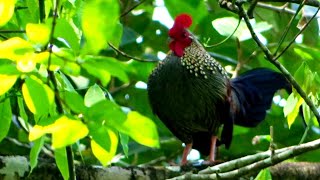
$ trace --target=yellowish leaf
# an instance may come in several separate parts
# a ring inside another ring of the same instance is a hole
[[[41,80],[34,76],[30,76],[30,78],[26,78],[25,82],[22,86],[22,93],[27,106],[32,113],[40,115],[48,113],[50,108],[54,101],[54,93],[52,89],[47,85],[42,82]]]
[[[145,145],[145,146],[154,147],[158,148],[160,146],[159,143],[159,139],[157,129],[155,123],[150,119],[144,116],[137,112],[133,111],[130,111],[132,112],[128,113],[127,119],[121,126],[122,133],[124,133],[128,135],[133,139],[139,143]]]
[[[29,136],[29,140],[32,141],[33,141],[41,137],[45,134],[48,133],[46,128],[42,126],[36,125],[30,130]]]
[[[52,132],[52,147],[55,148],[60,148],[74,143],[87,135],[89,131],[86,125],[81,122],[82,121],[76,120],[72,120],[65,116],[64,116],[60,118],[53,124],[49,126]]]
[[[18,75],[10,75],[0,74],[0,96],[7,92],[15,83],[18,77]]]
[[[34,54],[34,50],[31,44],[27,41],[19,37],[14,37],[4,41],[0,42],[0,58],[7,59],[11,59],[9,60],[16,61],[21,60],[29,57],[30,59],[30,54]]]
[[[80,121],[71,119],[66,116],[62,116],[54,122],[54,123],[47,126],[42,126],[36,125],[30,130],[29,137],[29,141],[33,141],[39,138],[45,134],[48,133],[52,134],[52,144],[53,148],[58,149],[56,148],[61,148],[74,143],[80,139],[86,136],[89,132],[87,126]]]
[[[304,99],[300,97],[299,98],[299,99],[293,111],[292,112],[288,114],[287,119],[288,125],[290,129],[291,126],[294,122],[299,113],[299,109],[302,104],[304,101]]]
[[[111,163],[112,160],[116,153],[117,148],[118,144],[118,137],[116,133],[110,129],[107,129],[108,134],[110,138],[110,151],[108,151],[101,147],[98,143],[93,140],[91,140],[91,145],[92,151],[96,158],[100,161],[103,166],[105,166]]]
[[[11,18],[13,16],[16,0],[0,0],[0,27],[5,25]]]
[[[25,82],[22,86],[22,93],[26,104],[29,110],[34,114],[36,113],[36,108],[29,91],[27,86]]]
[[[37,45],[39,44],[43,46],[47,44],[49,42],[50,36],[50,27],[44,24],[36,24],[28,23],[26,26],[26,33],[28,37],[29,40],[33,43]]]

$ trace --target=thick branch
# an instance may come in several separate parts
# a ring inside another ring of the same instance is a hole
[[[227,162],[222,165],[216,165],[218,166],[227,168],[228,164],[230,163],[230,166],[234,167],[238,165],[237,163],[239,162],[239,164],[243,163],[243,159],[250,160],[249,164],[237,169],[222,173],[218,173],[219,169],[215,168],[216,166],[214,166],[200,172],[201,174],[192,174],[188,173],[184,175],[178,177],[172,178],[172,180],[193,179],[230,179],[242,176],[274,165],[278,163],[288,159],[313,150],[320,148],[320,139],[314,141],[299,145],[290,147],[289,148],[281,149],[277,150],[278,153],[271,156],[270,151],[254,155],[252,156],[256,156],[258,161],[252,164],[252,157],[246,159],[246,157]],[[261,155],[267,155],[270,154],[268,158],[260,160]],[[213,173],[211,174],[203,174],[204,173]],[[247,162],[243,164],[248,164]]]
[[[123,167],[113,166],[109,167],[93,166],[77,166],[76,169],[77,175],[77,179],[82,180],[93,179],[97,180],[112,179],[144,179],[161,180],[174,177],[182,174],[180,166],[158,167]],[[10,179],[14,180],[23,179],[45,179],[58,180],[63,179],[56,165],[52,159],[45,158],[47,159],[40,158],[39,161],[38,166],[29,174],[30,169],[28,159],[23,156],[0,156],[0,179]],[[312,163],[294,162],[292,163],[281,163],[270,168],[271,172],[273,178],[278,179],[294,179],[320,179],[320,171],[317,170],[320,168],[320,163]]]

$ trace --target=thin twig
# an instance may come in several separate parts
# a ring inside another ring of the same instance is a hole
[[[257,7],[267,9],[271,9],[269,10],[280,12],[284,12],[290,14],[294,14],[297,12],[287,7],[280,6],[279,8],[279,6],[275,6],[270,4],[262,3],[259,2],[257,5]]]
[[[116,48],[113,44],[109,43],[107,44],[115,51],[125,57],[129,59],[131,59],[141,62],[159,62],[159,60],[149,60],[143,59],[129,55],[122,51]]]
[[[52,51],[54,39],[54,33],[56,25],[56,21],[58,17],[58,9],[60,2],[59,0],[56,0],[56,3],[54,8],[52,24],[51,32],[50,32],[49,51],[48,65],[47,69],[48,73],[48,85],[51,83],[49,83],[51,80],[55,94],[55,100],[57,107],[57,112],[58,110],[59,114],[63,114],[62,101],[61,103],[60,98],[61,100],[58,88],[58,84],[54,75],[54,72],[50,70],[51,61],[52,57]],[[68,165],[69,179],[71,180],[75,180],[76,178],[76,176],[74,162],[72,149],[70,144],[69,146],[66,147],[66,152]]]
[[[241,18],[239,18],[238,23],[236,27],[232,33],[227,37],[223,40],[222,41],[212,45],[204,45],[205,48],[210,48],[218,46],[222,44],[231,38],[235,33],[238,29],[241,23]]]
[[[290,29],[293,25],[293,21],[297,18],[296,17],[304,5],[307,0],[303,0],[303,2],[301,3],[296,11],[297,12],[293,15],[295,16],[292,16],[283,33],[279,41],[278,46],[275,52],[274,51],[274,56],[276,56],[279,50],[287,35]],[[292,39],[295,40],[295,39],[296,38]]]
[[[0,33],[26,33],[26,31],[24,30],[0,30]]]
[[[285,48],[285,49],[282,50],[277,57],[274,58],[274,61],[281,57],[288,48],[294,43],[296,39],[308,26],[311,22],[316,16],[318,13],[320,9],[320,7],[319,7],[316,12],[310,19],[301,29],[290,42]]]
[[[5,40],[9,39],[7,37],[0,34],[0,37]]]
[[[300,144],[302,144],[306,138],[308,133],[310,129],[310,126],[312,125],[307,125],[307,126],[301,139],[299,143]]]
[[[219,4],[221,8],[227,9],[229,11],[237,14],[239,13],[239,9],[235,6],[233,6],[233,3],[228,1],[229,0],[219,0]],[[300,3],[304,0],[259,0],[259,1],[258,5],[261,2],[278,2],[287,3],[291,3],[302,4]],[[306,5],[312,6],[314,7],[318,7],[320,6],[320,2],[317,0],[307,0],[305,4]],[[236,0],[236,4],[248,2],[249,3],[252,1],[250,0]]]
[[[22,6],[18,6],[14,8],[16,9],[14,10],[21,10],[28,9],[28,7]]]
[[[133,10],[140,5],[146,1],[144,0],[141,1],[135,5],[133,6],[129,9],[123,13],[121,14],[120,18],[124,17],[125,16]]]
[[[241,69],[243,65],[243,51],[241,47],[241,44],[238,38],[236,38],[237,50],[237,52],[238,62],[232,75],[232,78],[236,78],[238,76],[239,72]],[[240,17],[239,19],[241,19]]]
[[[58,16],[58,12],[59,0],[56,0],[56,4],[54,9],[53,16],[52,25],[50,34],[49,49],[49,55],[48,62],[47,71],[50,72],[50,68],[52,56],[52,50],[54,43],[53,45],[54,39],[54,33],[56,24],[56,20]]]
[[[258,0],[253,0],[250,4],[250,6],[247,11],[247,13],[249,17],[250,18],[254,18],[253,13],[256,6],[258,2]]]
[[[320,125],[320,115],[316,107],[309,97],[307,95],[302,89],[295,79],[294,78],[290,73],[282,64],[277,61],[274,61],[274,57],[271,53],[269,49],[261,42],[254,31],[254,30],[251,24],[248,16],[241,5],[239,5],[239,15],[243,17],[245,21],[253,39],[254,39],[257,44],[263,51],[265,53],[266,59],[279,69],[291,84],[305,101],[312,111],[317,119],[317,120]]]
[[[291,3],[302,4],[300,3],[304,0],[259,0],[259,2],[280,2],[287,3]],[[317,0],[307,0],[305,4],[306,5],[317,7],[319,7],[320,6],[320,2]]]
[[[39,12],[40,22],[43,23],[45,18],[45,2],[44,1],[46,0],[38,0],[39,6]]]
[[[275,149],[274,138],[274,133],[273,126],[270,126],[270,143],[269,150],[271,151],[271,155],[272,157],[275,153]]]

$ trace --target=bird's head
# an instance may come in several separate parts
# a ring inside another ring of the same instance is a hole
[[[190,27],[192,23],[192,19],[190,15],[186,14],[179,14],[175,19],[173,27],[169,30],[169,35],[172,40],[171,41],[169,45],[169,47],[175,54],[176,55],[180,57],[183,56],[184,50],[187,47],[191,44],[192,40],[192,36],[190,32],[186,29]]]

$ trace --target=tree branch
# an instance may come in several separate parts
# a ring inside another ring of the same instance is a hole
[[[0,30],[0,33],[26,33],[26,31],[24,30]]]
[[[147,60],[136,57],[129,55],[122,51],[116,48],[113,44],[109,43],[108,44],[114,51],[118,53],[124,57],[129,58],[127,59],[131,59],[142,62],[159,62],[159,60],[149,60],[149,59]]]
[[[299,3],[299,7],[297,9],[295,14],[293,15],[295,16],[292,16],[283,33],[279,41],[278,46],[275,52],[274,53],[275,57],[277,53],[285,39],[285,38],[287,35],[290,29],[293,25],[293,23],[297,16],[300,11],[304,5],[306,1],[307,0],[303,0],[303,1],[300,5]]]
[[[286,47],[286,48],[281,51],[278,56],[274,58],[274,61],[281,57],[290,46],[294,43],[296,38],[306,29],[311,22],[316,16],[318,13],[320,9],[320,6],[315,13],[310,19],[300,30],[291,41]],[[279,46],[280,48],[280,45]],[[276,53],[275,54],[276,56]]]
[[[123,13],[121,14],[120,18],[121,18],[125,16],[140,5],[146,1],[144,0],[142,0],[136,4]]]
[[[54,91],[55,93],[55,100],[57,107],[57,112],[58,110],[59,114],[63,114],[64,110],[63,112],[62,102],[60,100],[60,96],[58,88],[58,84],[55,77],[54,72],[50,70],[50,68],[52,57],[52,53],[53,55],[52,49],[54,45],[54,35],[56,24],[56,23],[58,16],[58,8],[60,4],[60,0],[56,0],[54,8],[52,24],[50,35],[49,45],[48,50],[49,48],[49,54],[47,70],[48,72],[48,85],[50,85],[50,81],[52,82]],[[66,153],[68,166],[69,178],[71,180],[75,180],[76,178],[74,162],[73,153],[71,146],[72,145],[70,145],[66,147]]]
[[[320,139],[313,141],[303,144],[282,149],[276,150],[274,155],[271,155],[271,151],[268,151],[261,153],[244,157],[220,164],[206,169],[199,172],[199,174],[194,174],[188,173],[184,175],[170,179],[172,180],[193,179],[230,179],[239,177],[262,169],[276,164],[281,162],[285,160],[299,155],[306,152],[314,150],[320,148]],[[268,158],[262,158],[266,156]]]
[[[294,14],[297,12],[287,7],[280,6],[279,8],[279,6],[275,6],[270,4],[262,3],[259,2],[257,5],[257,7],[267,9],[271,9],[269,10],[280,12],[284,12],[290,14]]]
[[[289,3],[293,3],[300,4],[304,1],[302,0],[259,0],[259,2],[278,2]],[[306,5],[317,7],[319,7],[320,6],[320,2],[317,0],[307,0],[305,4]]]
[[[250,22],[249,18],[247,14],[244,10],[242,6],[242,4],[238,4],[239,12],[239,16],[243,17],[246,24],[250,32],[252,37],[260,48],[262,49],[266,57],[266,59],[279,69],[283,74],[296,90],[305,101],[312,111],[317,119],[317,120],[320,125],[320,115],[316,107],[309,97],[307,95],[302,89],[295,79],[294,78],[286,68],[279,62],[275,60],[275,58],[270,51],[259,39],[254,31],[254,30]]]

